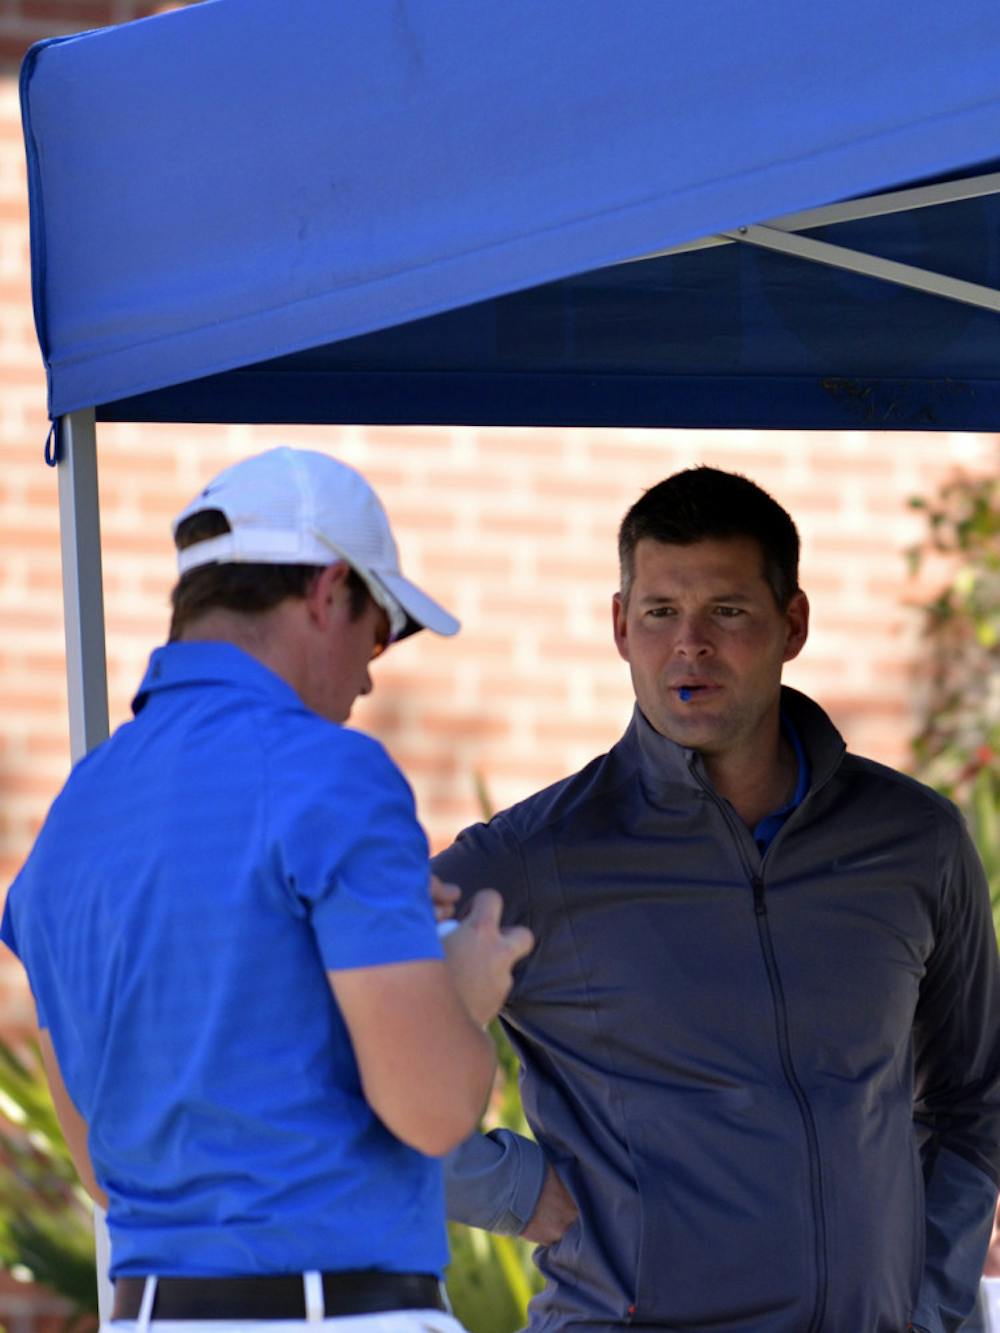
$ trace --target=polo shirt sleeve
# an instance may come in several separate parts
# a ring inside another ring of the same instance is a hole
[[[14,955],[20,959],[12,917],[11,906],[11,896],[9,891],[7,897],[0,927],[0,939],[11,951]]]
[[[0,927],[0,939],[23,964],[27,966],[18,942],[14,921],[14,900],[17,880],[8,891]],[[28,977],[35,1005],[39,1029],[46,1029],[48,1025],[42,1001],[33,978]]]
[[[315,761],[299,774],[281,822],[279,851],[283,886],[290,899],[309,918],[325,969],[336,970],[445,957],[438,937],[429,891],[428,841],[417,819],[411,789],[381,745],[361,733],[341,731],[318,767]]]

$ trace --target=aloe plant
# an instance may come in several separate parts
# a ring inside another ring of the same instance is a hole
[[[451,1222],[449,1229],[451,1256],[447,1286],[456,1317],[473,1333],[512,1333],[526,1324],[528,1301],[542,1288],[541,1276],[531,1260],[533,1246],[517,1238],[497,1235]],[[484,1129],[503,1127],[531,1136],[520,1103],[517,1080],[518,1061],[498,1023],[490,1028],[498,1048],[498,1073],[496,1089],[483,1124]]]
[[[451,1222],[449,1229],[451,1256],[447,1286],[456,1317],[473,1333],[512,1333],[526,1324],[528,1302],[541,1288],[543,1279],[531,1260],[533,1246],[518,1238],[501,1236]],[[498,1067],[496,1087],[483,1123],[483,1129],[505,1127],[528,1137],[532,1136],[522,1111],[518,1084],[518,1061],[499,1023],[494,1022],[490,1029],[497,1047]],[[475,790],[484,820],[490,819],[495,811],[483,776],[474,774]]]
[[[67,1326],[80,1330],[96,1326],[97,1305],[92,1208],[78,1180],[56,1118],[37,1045],[29,1042],[19,1049],[0,1041],[0,1265],[18,1279],[37,1282],[65,1299],[71,1312]]]

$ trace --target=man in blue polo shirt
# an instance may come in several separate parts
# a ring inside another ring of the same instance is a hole
[[[487,891],[442,951],[429,890],[428,849],[406,781],[377,741],[344,727],[356,697],[371,690],[370,663],[386,646],[423,627],[452,635],[458,622],[400,574],[395,544],[378,498],[359,474],[320,453],[278,448],[230,467],[206,487],[174,524],[180,566],[169,643],[153,653],[129,722],[74,768],[8,898],[1,935],[26,966],[37,1008],[46,1066],[60,1118],[84,1184],[108,1212],[117,1320],[212,1320],[214,1329],[245,1320],[340,1321],[381,1312],[392,1328],[448,1327],[438,1282],[446,1260],[440,1156],[468,1134],[478,1119],[493,1076],[493,1049],[484,1029],[509,988],[511,968],[532,944],[528,931],[499,929],[499,895]]]

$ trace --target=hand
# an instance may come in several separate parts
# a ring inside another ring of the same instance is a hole
[[[461,891],[458,885],[445,882],[432,873],[430,880],[430,895],[435,914],[435,918],[438,923],[454,917],[455,906],[461,895]]]
[[[553,1244],[562,1237],[568,1228],[578,1217],[578,1210],[571,1196],[552,1167],[547,1166],[541,1193],[533,1213],[521,1234],[524,1239],[538,1244],[547,1245]]]
[[[983,1275],[987,1277],[1000,1277],[1000,1202],[994,1216],[993,1228],[990,1241]]]
[[[458,927],[445,940],[445,950],[452,979],[472,1018],[483,1027],[494,1018],[510,991],[512,967],[534,947],[534,938],[529,929],[519,926],[502,929],[500,924],[504,901],[495,889],[482,889],[473,896],[469,912]]]

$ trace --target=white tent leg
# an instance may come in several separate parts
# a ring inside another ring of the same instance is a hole
[[[109,724],[97,471],[95,414],[91,409],[63,416],[59,423],[61,453],[58,468],[61,541],[71,757],[74,763],[108,736]],[[110,1322],[113,1290],[109,1277],[110,1247],[104,1211],[95,1207],[95,1241],[100,1323]]]
[[[110,1265],[110,1241],[105,1211],[95,1204],[94,1213],[95,1253],[96,1275],[100,1324],[102,1328],[111,1322],[114,1296],[114,1287],[109,1275]]]
[[[60,421],[59,494],[71,757],[74,763],[108,736],[109,727],[96,451],[95,412],[87,410],[64,416]]]

